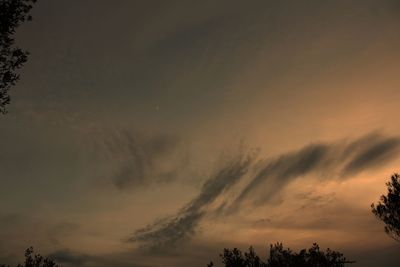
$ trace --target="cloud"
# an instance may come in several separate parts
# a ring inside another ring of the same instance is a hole
[[[113,131],[106,131],[95,138],[94,149],[95,165],[98,170],[100,176],[107,176],[118,189],[126,189],[135,188],[153,183],[162,182],[169,182],[176,178],[177,169],[181,168],[185,160],[185,155],[181,154],[178,148],[179,144],[179,140],[176,136],[165,134],[141,134],[135,131],[118,129]],[[105,164],[100,164],[103,160]]]
[[[49,235],[49,239],[53,244],[54,245],[60,245],[64,239],[72,234],[74,234],[79,230],[80,226],[80,224],[68,221],[65,221],[54,224],[47,229],[47,234]]]
[[[241,156],[220,167],[214,175],[205,182],[198,196],[185,206],[174,216],[165,218],[136,231],[129,239],[130,242],[139,242],[145,247],[155,250],[171,247],[183,240],[187,240],[194,235],[201,220],[208,214],[217,212],[221,215],[231,214],[238,211],[243,202],[250,202],[253,207],[269,203],[280,194],[284,187],[297,178],[312,173],[316,173],[325,179],[345,179],[362,171],[382,166],[396,158],[400,143],[398,138],[384,136],[379,134],[373,133],[350,142],[344,140],[331,143],[310,144],[298,150],[286,153],[255,165],[255,155]],[[250,178],[234,200],[229,203],[226,198],[214,211],[206,208],[227,191],[246,175]]]
[[[50,254],[48,257],[54,260],[58,263],[62,264],[66,264],[76,266],[81,266],[91,260],[91,257],[87,255],[83,254],[76,253],[69,250],[59,250]]]
[[[48,255],[48,257],[52,259],[58,263],[66,267],[75,267],[79,266],[94,267],[107,267],[111,266],[128,267],[151,267],[154,265],[143,264],[138,262],[138,258],[141,256],[130,252],[128,253],[95,254],[91,255],[80,253],[72,250],[66,249],[61,249],[63,250],[58,250]]]
[[[291,230],[295,229],[304,230],[311,230],[332,229],[337,226],[337,221],[331,219],[338,214],[342,214],[345,210],[343,208],[340,210],[341,206],[342,206],[334,193],[322,194],[317,193],[314,191],[307,191],[307,192],[296,194],[291,198],[286,199],[285,207],[280,207],[275,212],[271,208],[269,215],[263,218],[254,220],[251,224],[251,228],[262,229],[280,229]],[[298,215],[302,213],[302,217]],[[333,208],[335,212],[332,212]]]
[[[384,162],[388,162],[397,156],[399,151],[400,145],[400,138],[380,138],[378,137],[374,138],[371,135],[369,144],[367,144],[364,146],[360,147],[358,153],[353,157],[351,161],[347,163],[343,170],[343,175],[351,175],[368,168],[377,167],[386,163]]]
[[[284,154],[266,162],[264,166],[252,179],[243,190],[230,207],[230,209],[236,210],[242,202],[250,199],[255,204],[261,205],[272,200],[272,198],[279,194],[284,187],[293,180],[305,175],[312,173],[318,173],[320,177],[327,179],[333,177],[337,177],[341,179],[347,178],[360,172],[382,166],[395,159],[398,154],[400,146],[400,139],[396,137],[387,137],[376,133],[372,133],[362,137],[352,142],[340,141],[331,144],[325,143],[308,145],[296,151]]]
[[[171,253],[155,254],[149,254],[142,250],[138,249],[134,250],[130,249],[117,251],[104,252],[95,250],[88,254],[82,253],[72,249],[61,249],[47,255],[46,256],[51,258],[64,267],[108,267],[112,266],[123,267],[151,267],[174,266],[184,266],[203,267],[209,260],[215,256],[217,257],[216,252],[220,250],[220,246],[206,242],[197,243],[191,244]]]
[[[268,161],[264,167],[256,174],[236,199],[234,205],[236,205],[244,200],[268,178],[272,176],[276,177],[273,182],[268,188],[264,188],[264,201],[272,197],[280,191],[284,185],[291,181],[295,177],[305,174],[320,167],[325,166],[330,163],[325,160],[329,151],[329,146],[324,144],[318,144],[316,145],[309,145],[297,151],[288,153],[281,156],[274,160]]]
[[[227,163],[216,171],[212,177],[205,182],[198,196],[189,203],[174,216],[160,220],[134,232],[133,236],[128,240],[131,242],[140,242],[144,246],[154,250],[163,249],[174,246],[180,242],[189,238],[193,235],[200,221],[206,213],[205,208],[210,204],[218,197],[235,184],[248,172],[249,168],[253,162],[254,154],[241,155]]]
[[[165,218],[150,225],[149,225],[142,229],[136,230],[132,237],[128,240],[132,242],[141,242],[143,247],[159,252],[168,248],[172,248],[180,242],[188,239],[195,234],[195,230],[204,213],[199,211],[187,212],[185,211],[169,218]]]

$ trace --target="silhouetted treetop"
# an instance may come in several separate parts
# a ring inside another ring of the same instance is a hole
[[[11,86],[15,85],[19,78],[19,76],[16,72],[27,60],[28,52],[22,50],[14,45],[15,41],[13,36],[17,27],[23,22],[31,20],[33,18],[28,14],[36,0],[0,0],[0,113],[6,113],[6,107],[10,102],[9,90]]]
[[[33,248],[31,247],[25,251],[25,261],[23,265],[19,264],[15,267],[62,267],[58,265],[54,262],[54,261],[48,258],[44,257],[39,254],[34,254]],[[6,267],[6,266],[7,265],[0,265],[0,267]],[[7,266],[8,267],[10,267],[11,266]]]
[[[276,243],[278,244],[271,245],[268,259],[265,261],[261,260],[259,256],[257,256],[253,248],[251,246],[248,252],[242,253],[238,248],[230,249],[224,249],[223,253],[220,256],[225,267],[343,267],[347,263],[354,263],[346,260],[342,253],[328,249],[322,252],[317,244],[313,244],[311,248],[307,249],[304,249],[297,253],[283,247],[282,243]],[[208,267],[214,266],[214,262],[209,262]]]
[[[375,206],[374,202],[371,206],[373,214],[385,223],[385,232],[391,237],[400,243],[400,176],[397,172],[391,176],[391,180],[386,183],[388,191],[386,195],[382,195],[379,202]]]

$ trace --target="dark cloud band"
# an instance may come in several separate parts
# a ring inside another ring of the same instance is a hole
[[[153,249],[160,249],[176,245],[180,241],[190,238],[194,234],[199,222],[205,214],[205,208],[215,200],[219,196],[235,184],[246,174],[254,159],[254,154],[250,155],[241,155],[237,158],[229,162],[218,170],[212,177],[205,182],[199,195],[184,207],[177,215],[161,220],[142,229],[137,230],[129,240],[132,242],[139,242]]]
[[[400,139],[374,133],[350,142],[342,141],[307,145],[299,150],[287,153],[266,161],[256,170],[255,160],[254,156],[242,156],[221,167],[214,175],[205,182],[199,195],[190,202],[174,216],[159,221],[135,232],[129,241],[134,242],[141,242],[145,246],[155,249],[165,248],[176,244],[180,241],[190,238],[194,233],[201,219],[207,214],[209,205],[246,175],[250,175],[250,180],[235,199],[230,203],[225,202],[217,211],[222,214],[229,214],[237,211],[243,202],[249,201],[254,206],[265,204],[282,191],[285,186],[295,179],[311,173],[317,173],[326,179],[334,177],[344,179],[363,171],[382,166],[396,158],[400,148]]]

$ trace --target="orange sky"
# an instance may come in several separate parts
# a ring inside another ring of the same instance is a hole
[[[384,233],[382,223],[373,217],[369,206],[385,192],[385,183],[393,172],[399,171],[400,126],[398,122],[400,91],[400,18],[398,1],[251,1],[116,1],[50,1],[42,0],[33,8],[33,21],[21,27],[17,33],[17,44],[32,54],[21,72],[21,79],[13,91],[9,114],[1,118],[1,144],[0,165],[3,172],[0,188],[0,262],[15,262],[31,244],[42,253],[63,260],[63,266],[149,266],[204,266],[212,259],[216,260],[223,248],[237,246],[245,248],[253,244],[261,254],[268,243],[281,242],[292,248],[305,248],[316,242],[339,251],[358,262],[354,266],[375,266],[379,263],[394,267],[399,260],[399,246]],[[253,153],[257,155],[246,165],[241,158]],[[151,235],[137,233],[141,228]]]

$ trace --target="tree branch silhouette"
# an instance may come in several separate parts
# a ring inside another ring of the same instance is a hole
[[[386,183],[388,191],[386,195],[382,195],[379,202],[375,205],[373,202],[371,205],[372,213],[378,218],[384,222],[385,224],[384,230],[389,236],[398,242],[400,242],[400,176],[398,173],[394,173],[391,177],[390,181]]]
[[[33,246],[25,250],[25,261],[23,265],[19,264],[15,267],[62,267],[58,265],[51,259],[38,254],[34,254]],[[0,267],[11,267],[4,265],[0,265]]]
[[[0,0],[0,113],[4,114],[7,113],[6,107],[10,102],[10,98],[9,91],[12,86],[14,86],[19,79],[19,74],[17,74],[17,70],[27,61],[28,56],[28,52],[21,49],[15,45],[14,35],[17,27],[22,23],[26,21],[29,21],[33,18],[28,14],[37,0]]]

